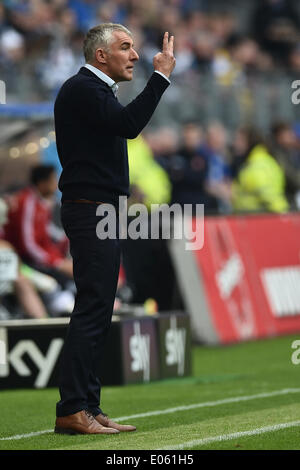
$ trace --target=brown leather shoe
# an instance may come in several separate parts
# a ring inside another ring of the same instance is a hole
[[[55,425],[55,433],[72,435],[77,434],[115,434],[120,432],[116,429],[101,425],[98,421],[96,421],[92,414],[85,410],[83,410],[74,414],[63,417],[57,417]]]
[[[107,428],[107,429],[112,428],[120,432],[128,432],[135,431],[137,427],[130,425],[125,425],[119,424],[115,422],[108,418],[109,417],[105,414],[101,414],[101,413],[96,416],[95,415],[95,420],[101,425]]]

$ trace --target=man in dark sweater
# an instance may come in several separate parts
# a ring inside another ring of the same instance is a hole
[[[61,400],[57,403],[55,433],[109,434],[136,430],[134,426],[115,423],[104,414],[100,407],[100,383],[97,370],[106,336],[110,327],[120,262],[120,248],[118,238],[102,238],[97,236],[96,229],[99,219],[96,215],[97,204],[109,203],[117,207],[119,196],[129,196],[127,146],[126,139],[136,137],[149,121],[163,93],[169,84],[169,77],[175,65],[173,50],[174,37],[165,32],[162,52],[156,54],[153,60],[154,71],[143,91],[127,106],[123,107],[116,98],[117,82],[132,80],[134,64],[139,58],[134,48],[131,33],[122,25],[106,23],[91,29],[87,34],[84,43],[85,66],[62,86],[55,103],[55,125],[58,153],[63,169],[59,184],[62,195],[62,206],[61,215],[63,226],[70,241],[70,249],[73,260],[74,279],[77,287],[77,296],[66,338],[61,362],[60,385]]]

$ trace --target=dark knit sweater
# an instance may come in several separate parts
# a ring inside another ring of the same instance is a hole
[[[59,182],[59,188],[62,192],[62,201],[68,199],[86,199],[116,204],[120,195],[129,195],[129,183],[127,145],[126,138],[136,138],[150,119],[163,93],[170,83],[158,73],[153,73],[144,89],[131,103],[124,107],[120,104],[109,86],[92,72],[83,66],[78,73],[66,81],[61,88],[56,99],[54,111],[56,137],[58,153],[63,170]]]

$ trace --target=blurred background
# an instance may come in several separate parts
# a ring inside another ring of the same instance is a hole
[[[176,67],[171,78],[172,84],[165,93],[156,112],[142,135],[128,144],[131,179],[131,202],[143,202],[149,207],[154,203],[205,204],[205,215],[217,215],[297,212],[300,207],[300,105],[292,103],[292,83],[300,77],[300,3],[294,0],[127,0],[5,0],[0,3],[0,78],[6,86],[6,104],[0,104],[0,195],[3,199],[2,243],[13,250],[22,262],[23,271],[18,274],[19,287],[9,287],[18,300],[18,309],[2,302],[2,318],[55,316],[71,311],[74,289],[67,265],[68,255],[60,229],[59,212],[60,193],[52,186],[45,188],[52,166],[58,179],[61,170],[56,149],[53,116],[53,104],[60,86],[84,64],[82,49],[83,38],[88,29],[102,22],[122,23],[131,30],[140,59],[135,68],[134,80],[119,87],[118,98],[124,106],[142,90],[153,70],[152,59],[161,47],[163,32],[168,31],[175,36]],[[150,311],[186,308],[178,290],[178,281],[165,243],[161,240],[128,240],[125,244],[117,308],[124,303],[145,304]],[[54,226],[43,248],[53,255],[46,263],[36,259],[34,248],[20,247],[17,239],[22,237],[22,220],[28,216],[23,201],[32,185],[42,199],[48,201],[40,209],[44,223],[49,222],[49,213]],[[44,291],[43,305],[27,306],[22,289],[30,289],[30,284]],[[41,170],[37,181],[32,179],[32,170],[38,166],[51,167],[48,173]],[[7,284],[2,280],[2,293],[6,294]],[[42,279],[37,273],[46,275]]]

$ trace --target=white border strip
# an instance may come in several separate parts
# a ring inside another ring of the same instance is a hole
[[[59,318],[54,318],[32,319],[24,319],[0,320],[0,327],[15,327],[19,328],[20,327],[24,328],[33,326],[34,327],[39,326],[37,327],[50,326],[54,326],[68,325],[70,321],[70,317],[63,317]],[[119,315],[114,313],[112,319],[114,321],[119,321]]]
[[[168,447],[164,447],[155,450],[181,450],[198,446],[202,446],[208,444],[216,442],[221,442],[243,437],[246,436],[250,436],[259,435],[265,433],[272,432],[283,429],[293,427],[300,426],[300,420],[290,422],[271,425],[251,430],[233,433],[193,440],[183,443]]]
[[[143,413],[136,414],[132,415],[113,418],[112,419],[116,421],[122,421],[146,417],[163,415],[167,414],[199,408],[210,407],[231,403],[235,403],[257,399],[283,395],[294,393],[300,393],[300,388],[289,388],[271,392],[267,392],[253,395],[233,397],[225,399],[194,404],[182,406],[160,410],[155,410]],[[41,435],[41,434],[52,433],[54,429],[49,429],[51,430],[46,430],[34,432],[26,434],[15,435],[7,437],[0,438],[0,441],[11,440],[15,440],[30,437]]]

